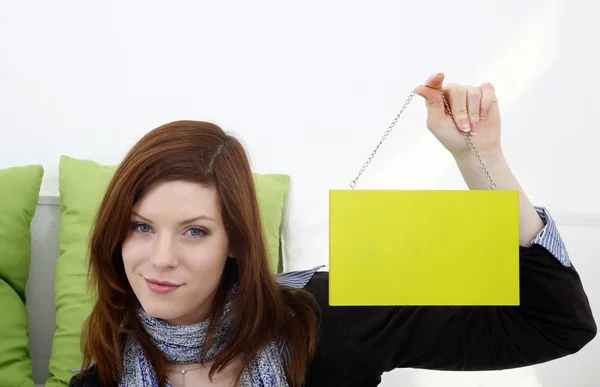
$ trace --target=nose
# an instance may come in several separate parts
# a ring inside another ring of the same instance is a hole
[[[168,235],[163,234],[158,238],[156,238],[153,248],[151,259],[152,264],[156,267],[162,269],[175,267],[178,265],[178,261],[176,249],[172,240]]]

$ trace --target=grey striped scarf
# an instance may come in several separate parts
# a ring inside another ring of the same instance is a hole
[[[208,319],[197,324],[182,326],[173,326],[164,321],[150,316],[140,309],[138,315],[142,324],[154,343],[164,354],[168,362],[176,364],[200,363],[200,355],[209,323]],[[261,351],[247,369],[242,370],[241,387],[288,387],[285,369],[287,358],[287,349],[274,341]],[[124,347],[123,353],[124,371],[120,378],[119,387],[136,387],[140,386],[159,387],[155,373],[138,343],[131,338],[127,338]],[[228,328],[231,321],[230,314],[237,287],[233,287],[227,296],[223,313],[224,323],[218,328],[214,342],[208,351],[206,360],[209,361],[217,356],[229,342]],[[297,288],[304,288],[310,279],[321,266],[308,270],[284,273],[276,276],[277,282],[282,285]]]

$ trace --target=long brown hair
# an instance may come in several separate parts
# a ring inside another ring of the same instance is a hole
[[[129,229],[132,208],[153,185],[178,179],[216,186],[225,227],[236,258],[227,263],[210,315],[212,323],[208,332],[208,344],[213,337],[227,290],[235,281],[240,285],[234,307],[235,327],[230,343],[215,359],[210,371],[211,377],[238,357],[244,358],[242,368],[255,358],[257,352],[273,340],[282,340],[288,345],[289,357],[287,373],[289,383],[293,386],[303,386],[307,364],[315,351],[317,336],[317,320],[314,298],[306,291],[281,287],[275,282],[268,263],[268,254],[250,165],[244,149],[238,140],[212,123],[193,121],[177,121],[157,128],[145,135],[129,152],[119,166],[108,187],[100,207],[92,230],[89,255],[89,283],[96,300],[92,311],[85,322],[82,334],[83,365],[96,362],[100,385],[112,385],[122,370],[121,335],[130,335],[139,342],[157,373],[159,385],[166,383],[166,360],[142,328],[135,312],[139,304],[126,277],[120,249]]]

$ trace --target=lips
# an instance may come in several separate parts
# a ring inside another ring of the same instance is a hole
[[[146,283],[150,291],[160,294],[166,294],[174,291],[180,287],[181,285],[176,284],[169,282],[150,279],[145,278]]]

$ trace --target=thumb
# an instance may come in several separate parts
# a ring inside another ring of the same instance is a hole
[[[414,89],[415,93],[424,98],[428,113],[428,118],[436,120],[439,119],[445,119],[446,115],[443,99],[441,92],[442,88],[442,84],[445,74],[439,73],[432,76],[426,81],[425,85],[419,86]]]

